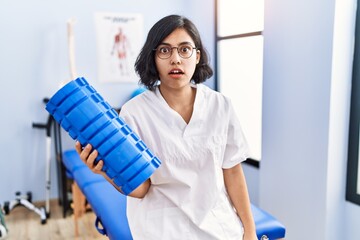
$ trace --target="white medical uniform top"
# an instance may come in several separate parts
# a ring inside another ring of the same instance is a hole
[[[229,201],[224,184],[222,168],[230,168],[248,158],[248,147],[240,125],[229,99],[202,84],[192,85],[197,88],[192,117],[188,125],[178,113],[169,107],[158,88],[154,91],[146,91],[124,104],[120,114],[128,125],[135,131],[154,154],[163,162],[151,177],[151,185],[149,191],[143,199],[127,197],[127,215],[132,235],[135,240],[179,240],[242,239],[243,231],[242,224]]]

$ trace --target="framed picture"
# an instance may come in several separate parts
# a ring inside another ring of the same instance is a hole
[[[136,58],[140,51],[143,41],[143,20],[142,15],[138,14],[105,13],[101,12],[95,14],[96,35],[97,43],[98,69],[99,82],[137,82],[138,78],[135,73],[134,69],[134,65]]]

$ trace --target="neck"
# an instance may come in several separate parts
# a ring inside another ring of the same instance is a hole
[[[160,84],[159,88],[160,92],[165,100],[169,106],[171,108],[180,114],[187,123],[189,122],[192,115],[194,103],[195,101],[196,92],[196,88],[192,88],[190,84],[180,89],[171,89],[164,87]]]
[[[175,88],[168,88],[160,84],[159,88],[160,92],[167,103],[171,106],[186,105],[193,104],[195,97],[196,89],[192,87],[191,86],[190,84],[185,86],[181,88],[173,89]]]

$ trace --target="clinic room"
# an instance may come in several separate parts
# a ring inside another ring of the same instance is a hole
[[[29,1],[3,0],[0,4],[0,44],[1,114],[0,137],[2,157],[0,168],[0,239],[14,240],[67,239],[156,240],[335,240],[358,239],[360,218],[360,12],[357,8],[360,0],[266,0],[189,0],[177,1],[155,0],[150,1],[98,0]]]

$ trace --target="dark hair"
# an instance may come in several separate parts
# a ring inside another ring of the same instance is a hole
[[[135,62],[135,70],[140,78],[139,82],[151,90],[156,86],[159,76],[156,66],[155,59],[155,53],[153,50],[169,35],[176,29],[181,28],[185,30],[190,36],[194,42],[196,48],[199,49],[201,54],[200,61],[197,65],[192,79],[196,84],[204,82],[214,74],[209,64],[209,59],[206,50],[203,46],[199,33],[195,25],[188,19],[182,16],[176,15],[169,15],[158,21],[150,30],[145,43]]]

